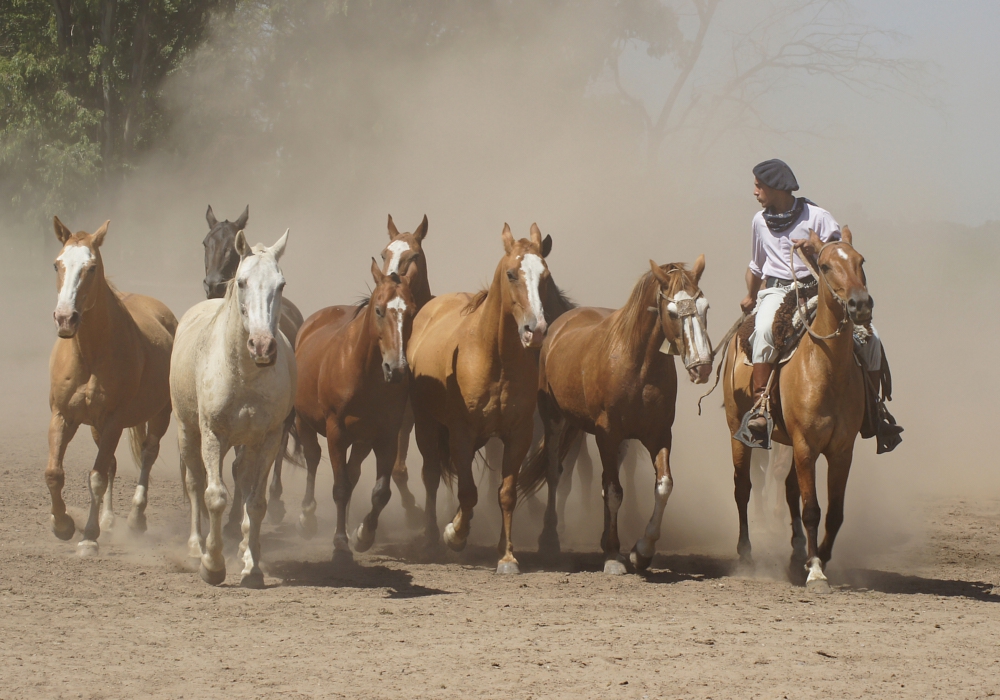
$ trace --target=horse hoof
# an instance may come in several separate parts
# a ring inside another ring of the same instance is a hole
[[[363,522],[358,527],[353,534],[351,545],[356,552],[365,552],[369,550],[374,543],[375,535],[375,531],[365,527]]]
[[[611,575],[623,575],[627,573],[627,570],[624,564],[620,561],[616,559],[609,559],[605,561],[603,572],[606,574]]]
[[[543,531],[538,540],[538,554],[548,557],[556,557],[560,555],[561,551],[559,536],[554,532],[550,534]]]
[[[805,585],[806,589],[809,593],[820,595],[830,594],[832,591],[827,579],[818,579],[807,580]]]
[[[518,563],[515,561],[499,561],[496,572],[498,574],[520,574]]]
[[[643,571],[649,568],[652,561],[652,556],[648,557],[642,554],[635,548],[633,548],[629,556],[630,562],[637,571]]]
[[[242,576],[239,587],[251,589],[260,590],[265,588],[264,577],[263,573],[258,570]]]
[[[147,521],[144,513],[134,512],[129,515],[127,523],[130,530],[134,533],[141,534],[147,532]]]
[[[90,557],[97,556],[99,552],[99,546],[97,542],[93,540],[86,540],[86,539],[79,542],[77,546],[79,556],[84,557]]]
[[[61,540],[66,541],[70,540],[75,535],[75,524],[72,518],[66,514],[60,517],[52,516],[52,529],[55,536]]]
[[[110,531],[114,527],[115,521],[115,516],[111,513],[107,513],[100,518],[99,524],[102,531]]]
[[[226,572],[225,567],[217,571],[213,571],[207,568],[203,562],[199,565],[199,573],[201,578],[210,585],[215,586],[221,585],[226,580]]]
[[[317,532],[317,522],[315,516],[308,516],[304,514],[301,514],[297,525],[297,531],[302,538],[308,540],[312,538]]]
[[[332,556],[332,563],[339,566],[346,566],[354,564],[354,554],[349,550],[334,548]]]
[[[286,514],[286,510],[282,500],[280,499],[272,499],[267,506],[267,517],[269,522],[274,525],[280,524],[283,520]]]
[[[453,523],[449,523],[446,527],[443,536],[443,538],[448,547],[454,551],[459,552],[465,549],[467,543],[467,539],[459,539],[454,526]]]

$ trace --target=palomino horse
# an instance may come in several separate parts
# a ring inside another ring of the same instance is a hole
[[[67,513],[62,494],[64,479],[63,461],[66,449],[80,424],[90,425],[99,451],[89,478],[91,501],[89,518],[77,550],[82,555],[97,554],[100,529],[109,529],[115,520],[112,508],[113,488],[117,465],[115,452],[123,430],[128,429],[133,457],[141,472],[127,524],[134,531],[145,532],[149,472],[159,452],[159,443],[169,424],[171,411],[168,381],[170,356],[177,320],[167,307],[151,297],[120,293],[106,280],[100,249],[110,222],[106,222],[92,235],[82,232],[73,234],[54,216],[55,233],[63,247],[54,265],[58,275],[58,296],[54,316],[59,335],[50,357],[50,396],[49,459],[45,477],[51,494],[53,531],[59,539],[69,540],[75,532],[75,523]]]
[[[383,261],[382,273],[386,275],[393,273],[410,278],[410,291],[413,297],[417,312],[433,298],[428,283],[426,260],[422,247],[422,243],[427,234],[428,222],[426,215],[414,233],[400,233],[389,214],[388,219],[389,242],[380,255]],[[408,471],[406,462],[414,421],[412,407],[407,400],[399,434],[397,454],[391,480],[396,484],[405,511],[408,524],[412,527],[420,523],[422,512],[408,486]]]
[[[236,221],[218,221],[210,204],[205,215],[210,230],[203,242],[205,253],[205,276],[203,284],[208,299],[223,298],[240,262],[240,257],[235,249],[235,240],[238,232],[245,229],[249,216],[248,205]],[[280,449],[274,463],[272,480],[269,493],[268,518],[275,523],[279,523],[284,519],[285,509],[282,499],[282,466],[290,431],[294,424],[294,416],[290,414],[287,420]],[[282,295],[278,327],[294,349],[296,336],[303,321],[302,312],[289,300]],[[227,536],[240,537],[242,515],[237,507],[231,511],[229,521],[225,529]],[[237,475],[239,458],[233,463],[234,491],[234,505],[242,502],[241,484]]]
[[[853,333],[855,324],[868,324],[873,314],[862,265],[865,259],[853,248],[851,231],[844,226],[841,240],[824,244],[812,230],[808,239],[796,243],[796,249],[819,274],[818,302],[815,320],[794,354],[781,370],[778,396],[786,430],[775,429],[773,439],[793,447],[794,469],[786,482],[786,498],[792,517],[792,565],[805,564],[807,571],[806,588],[824,592],[830,589],[823,570],[831,556],[834,540],[843,521],[844,500],[854,444],[863,420],[865,401],[862,368],[855,362]],[[731,436],[739,429],[742,416],[752,407],[751,369],[744,361],[739,342],[734,338],[728,350],[724,376],[724,399]],[[735,495],[740,521],[738,552],[744,563],[752,563],[746,510],[751,492],[750,471],[750,448],[732,438],[732,452],[735,471]],[[820,510],[815,486],[815,462],[822,453],[828,462],[828,510],[824,541],[817,545]]]
[[[642,537],[634,546],[630,559],[637,570],[649,566],[660,534],[663,515],[673,485],[669,461],[677,386],[675,360],[663,352],[664,345],[681,355],[691,381],[704,384],[712,368],[712,351],[707,332],[707,302],[698,286],[706,262],[701,255],[690,272],[677,263],[660,266],[650,260],[651,270],[641,277],[622,309],[578,308],[563,315],[551,328],[542,348],[539,371],[538,408],[545,426],[543,443],[522,474],[522,492],[529,493],[548,480],[548,502],[543,531],[539,539],[540,552],[559,552],[556,513],[556,498],[562,462],[572,438],[581,430],[595,436],[603,467],[605,573],[624,574],[618,531],[618,511],[624,498],[619,476],[623,440],[638,439],[651,455],[656,476],[654,511]]]
[[[414,411],[417,443],[424,460],[422,474],[427,496],[425,511],[427,544],[435,545],[439,540],[435,498],[442,473],[457,475],[460,509],[444,531],[444,541],[456,552],[465,547],[478,491],[471,471],[474,454],[490,437],[497,436],[504,442],[502,482],[498,495],[503,521],[497,573],[518,573],[511,537],[512,516],[516,503],[518,470],[531,445],[538,367],[532,348],[540,346],[547,327],[542,300],[551,281],[545,260],[551,248],[551,237],[543,239],[537,226],[532,224],[530,238],[515,241],[506,223],[502,233],[505,254],[497,266],[491,286],[475,295],[451,294],[434,298],[416,317],[408,355],[412,372],[411,399]]]
[[[351,553],[346,527],[347,510],[365,458],[374,449],[378,469],[370,512],[354,534],[354,547],[365,552],[374,542],[379,516],[391,496],[390,480],[396,459],[397,443],[408,396],[408,368],[406,360],[406,343],[412,330],[416,305],[409,285],[418,268],[411,266],[407,277],[400,278],[395,271],[385,276],[372,259],[372,273],[376,286],[369,299],[361,305],[327,307],[308,317],[301,330],[296,355],[300,370],[295,404],[298,441],[305,455],[308,474],[299,529],[308,538],[316,532],[315,478],[321,452],[317,434],[326,436],[334,478],[333,495],[338,513],[333,555]]]
[[[170,383],[171,400],[179,422],[178,435],[181,471],[191,509],[190,556],[201,558],[200,575],[208,584],[217,585],[225,581],[226,571],[222,550],[222,517],[228,499],[221,472],[224,456],[232,446],[243,446],[238,474],[244,501],[233,506],[243,508],[242,541],[239,554],[244,562],[241,586],[263,588],[264,580],[260,565],[260,529],[267,507],[265,496],[266,479],[281,444],[284,421],[293,407],[296,376],[295,358],[288,340],[277,330],[284,278],[277,263],[285,249],[288,231],[270,248],[258,245],[251,249],[241,230],[234,241],[241,260],[224,299],[204,300],[190,309],[180,321],[171,360]],[[207,509],[211,528],[203,542],[201,511]]]

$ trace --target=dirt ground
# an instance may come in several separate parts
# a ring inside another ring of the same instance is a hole
[[[332,512],[325,510],[316,539],[301,541],[293,525],[301,473],[289,473],[286,522],[265,528],[266,591],[237,588],[238,568],[231,564],[226,585],[213,589],[202,582],[184,556],[186,515],[173,464],[157,464],[149,507],[150,532],[138,541],[127,534],[124,519],[136,476],[126,459],[120,459],[116,530],[103,535],[99,558],[79,559],[74,543],[59,542],[48,529],[48,495],[43,485],[44,433],[36,430],[4,435],[0,507],[0,698],[378,697],[383,698],[548,697],[695,698],[752,697],[989,697],[1000,690],[1000,501],[944,499],[915,504],[926,534],[890,548],[867,567],[829,569],[834,593],[816,597],[788,581],[786,533],[770,535],[760,522],[755,526],[758,564],[754,573],[735,573],[735,542],[696,552],[665,551],[645,575],[605,576],[595,542],[554,562],[539,561],[529,540],[520,549],[523,576],[496,577],[494,548],[483,544],[428,560],[404,528],[386,528],[372,553],[356,556],[355,564],[331,564]],[[78,436],[68,458],[67,499],[79,528],[87,501],[82,478],[93,455],[92,444]],[[365,514],[358,491],[351,519]],[[518,518],[531,519],[531,508],[518,512]],[[400,510],[395,497],[386,513]]]

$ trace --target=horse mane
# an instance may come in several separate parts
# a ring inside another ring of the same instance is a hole
[[[655,300],[649,298],[659,290],[659,283],[651,270],[643,274],[637,282],[624,306],[618,311],[618,317],[614,323],[610,332],[607,337],[607,341],[616,345],[622,343],[633,347],[642,343],[644,339],[642,336],[643,320],[650,313],[649,308],[655,305]],[[682,264],[672,263],[666,266],[666,272],[677,270],[687,272]]]
[[[474,294],[473,294],[471,299],[461,311],[462,316],[468,315],[476,311],[485,301],[489,292],[489,287],[484,287]]]
[[[546,319],[546,323],[551,323],[564,313],[578,306],[574,301],[563,292],[555,283],[551,281],[551,291],[548,298],[543,302]],[[462,315],[467,315],[474,312],[484,303],[489,291],[489,287],[483,287],[473,295],[462,311]],[[556,303],[553,304],[553,297]]]

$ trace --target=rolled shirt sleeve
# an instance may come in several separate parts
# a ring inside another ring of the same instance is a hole
[[[763,266],[766,259],[766,252],[760,234],[760,225],[764,225],[762,216],[758,213],[754,218],[752,222],[752,234],[751,257],[749,264],[749,268],[754,275],[759,278],[763,278]]]

